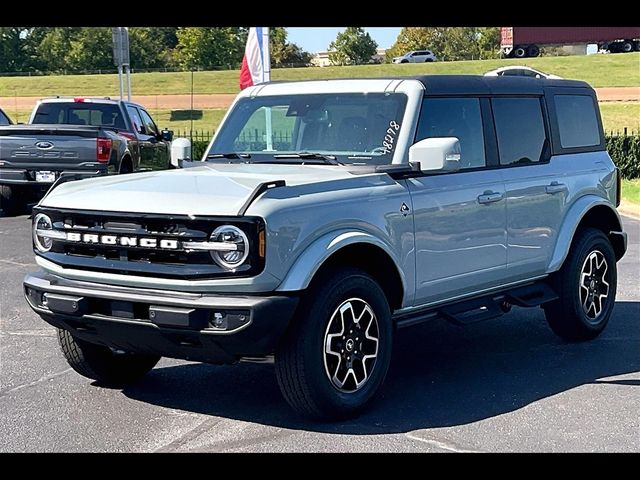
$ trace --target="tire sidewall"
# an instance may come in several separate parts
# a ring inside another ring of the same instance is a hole
[[[327,286],[318,290],[306,313],[305,346],[303,350],[304,362],[309,388],[320,410],[340,412],[347,415],[363,407],[374,395],[384,380],[389,366],[392,347],[392,328],[390,310],[383,291],[373,279],[364,273],[355,271],[340,273],[326,282]],[[355,297],[366,301],[374,311],[378,322],[379,336],[378,355],[375,366],[366,384],[357,391],[348,393],[342,392],[335,388],[326,374],[324,362],[324,341],[327,326],[333,314],[340,304],[346,300]]]
[[[602,232],[589,232],[589,237],[581,246],[578,252],[577,250],[570,269],[569,286],[573,285],[569,292],[571,308],[576,318],[580,323],[582,327],[591,332],[597,333],[603,330],[607,324],[615,304],[615,298],[617,286],[617,274],[615,253],[607,237]],[[589,254],[598,249],[604,256],[607,263],[607,273],[609,276],[609,293],[605,305],[597,323],[595,323],[588,318],[582,306],[580,299],[580,280],[583,265]]]

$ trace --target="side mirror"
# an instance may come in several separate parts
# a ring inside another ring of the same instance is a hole
[[[172,142],[171,147],[170,164],[175,168],[184,168],[183,163],[184,160],[191,159],[192,155],[191,150],[191,141],[187,138],[177,138]]]
[[[416,143],[409,148],[409,162],[419,162],[421,171],[429,173],[446,172],[453,172],[460,169],[460,144],[458,138],[454,137],[443,137],[439,138],[426,138]]]
[[[165,141],[170,142],[173,140],[173,136],[174,132],[172,130],[164,129],[161,133],[161,139]]]

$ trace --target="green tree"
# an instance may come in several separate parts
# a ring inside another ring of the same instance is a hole
[[[81,27],[70,40],[69,45],[69,50],[65,58],[67,69],[78,72],[114,68],[113,58],[112,37],[112,29],[107,27]]]
[[[432,50],[440,60],[467,60],[472,59],[495,58],[499,49],[500,34],[499,27],[408,27],[401,30],[393,46],[387,51],[386,60],[391,61],[393,57],[401,55],[411,50],[428,49]]]
[[[28,58],[25,48],[24,36],[28,33],[28,27],[0,27],[0,72],[8,72],[23,71],[27,62]]]
[[[129,27],[130,59],[131,67],[135,69],[152,68],[158,68],[170,65],[172,61],[171,53],[177,42],[175,35],[176,28],[173,29],[174,33],[173,39],[166,28],[150,27]]]
[[[305,65],[309,63],[312,55],[294,43],[287,42],[287,33],[285,27],[270,27],[270,51],[272,66],[277,67],[288,65]]]
[[[403,27],[399,33],[395,43],[385,52],[385,62],[391,62],[395,56],[396,57],[401,56],[410,51],[417,50],[421,50],[429,48],[430,37],[427,28],[421,27]]]
[[[480,53],[482,59],[499,58],[500,56],[500,52],[501,34],[500,27],[480,27],[478,30],[479,36],[478,41]]]
[[[329,46],[329,60],[334,65],[350,65],[368,63],[376,52],[377,44],[362,27],[349,27],[344,31],[339,33],[336,38]]]
[[[35,68],[44,71],[60,72],[68,68],[67,61],[67,56],[71,47],[71,41],[80,29],[79,28],[47,27],[36,27],[29,37],[29,41],[33,43],[33,48],[37,55],[39,61]]]
[[[246,41],[247,32],[245,28],[229,27],[187,27],[178,29],[176,33],[178,42],[176,48],[176,56],[180,66],[186,69],[206,69],[232,66],[236,68],[242,60]]]

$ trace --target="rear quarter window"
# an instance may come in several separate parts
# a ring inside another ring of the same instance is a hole
[[[601,143],[597,114],[593,97],[586,95],[554,95],[554,99],[561,147],[566,148],[586,147],[597,146]]]

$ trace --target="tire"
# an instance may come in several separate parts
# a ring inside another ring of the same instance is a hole
[[[609,239],[602,231],[589,227],[577,233],[570,251],[560,271],[552,278],[551,283],[559,297],[556,301],[546,304],[544,308],[546,319],[551,328],[558,336],[567,341],[581,341],[593,339],[603,331],[608,322],[615,303],[617,280],[616,257]],[[591,297],[592,291],[596,295]]]
[[[399,63],[403,64],[405,63],[409,63],[409,61],[405,59],[404,59]]]
[[[638,40],[634,42],[634,47],[635,51],[640,51],[640,40]]]
[[[9,216],[14,216],[26,211],[26,202],[17,198],[20,191],[15,187],[4,185],[0,185],[0,207],[5,214]]]
[[[530,57],[538,57],[540,53],[540,50],[538,46],[536,45],[530,45],[527,49],[527,56]]]
[[[633,51],[634,49],[634,45],[632,41],[623,41],[621,44],[621,51],[624,53],[628,53]]]
[[[62,352],[70,366],[78,373],[88,378],[96,380],[105,385],[112,386],[124,386],[135,382],[139,380],[156,365],[160,358],[159,356],[151,356],[128,353],[114,353],[109,347],[90,343],[75,337],[68,331],[63,329],[58,329],[58,338]]]
[[[527,50],[525,47],[521,46],[516,46],[513,51],[513,56],[516,58],[525,58],[527,55]]]
[[[367,406],[384,381],[390,361],[392,346],[392,328],[390,307],[382,289],[372,277],[362,271],[350,268],[329,272],[316,281],[302,300],[297,316],[276,352],[276,376],[283,396],[293,409],[302,414],[319,420],[340,419],[355,416]],[[336,351],[329,354],[326,349]]]
[[[425,63],[431,63],[435,61],[431,58],[427,58],[425,61]]]
[[[119,171],[119,174],[127,174],[132,173],[133,170],[131,160],[127,158],[124,158],[121,163]]]

